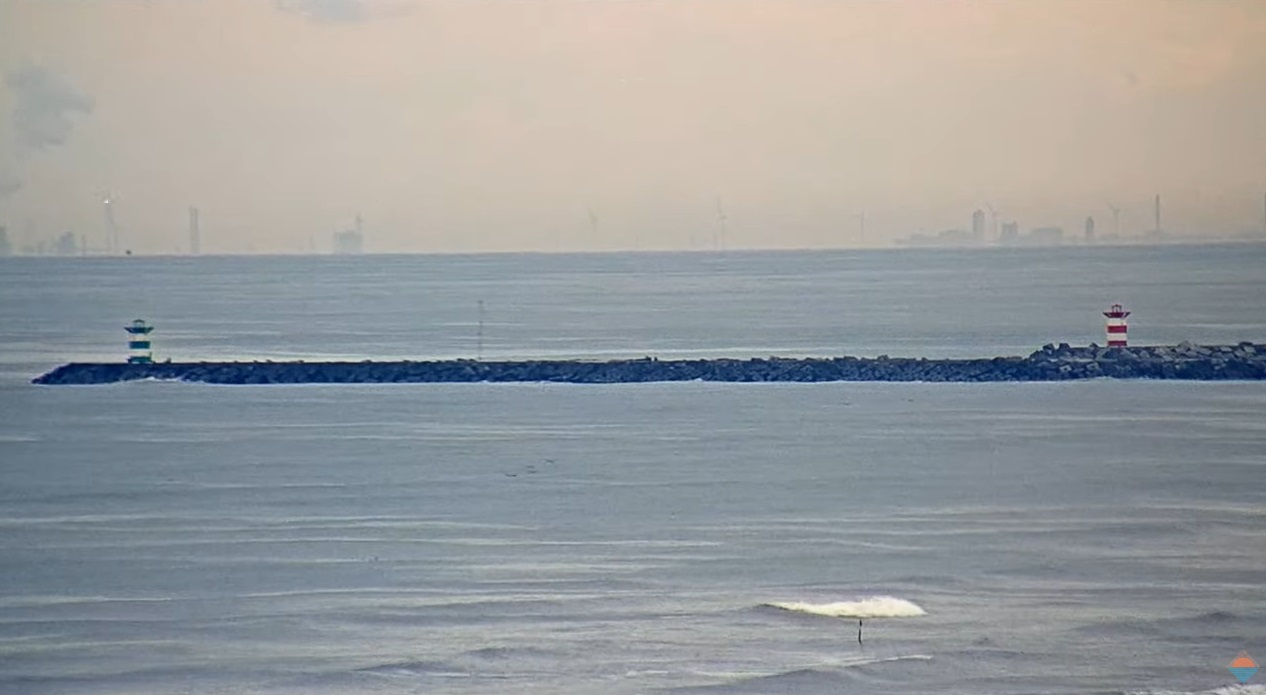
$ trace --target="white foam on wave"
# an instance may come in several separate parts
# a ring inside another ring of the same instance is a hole
[[[38,608],[67,605],[123,604],[142,603],[161,603],[174,602],[179,599],[164,596],[138,597],[107,596],[97,595],[26,595],[0,598],[0,608]]]
[[[824,603],[788,602],[772,602],[764,605],[784,610],[836,618],[892,618],[915,617],[926,615],[926,611],[915,603],[907,600],[890,596],[873,596],[851,601]]]
[[[887,657],[880,657],[865,659],[847,663],[844,665],[851,666],[856,666],[904,661],[929,661],[933,660],[933,655],[917,654],[910,655],[902,655]]]
[[[31,443],[41,441],[38,437],[28,435],[10,434],[0,434],[0,443]]]

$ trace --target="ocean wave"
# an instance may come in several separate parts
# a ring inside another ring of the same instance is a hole
[[[1254,629],[1264,616],[1260,613],[1241,614],[1223,610],[1215,610],[1194,615],[1147,619],[1130,618],[1097,622],[1076,628],[1077,633],[1105,637],[1124,636],[1154,639],[1176,634],[1187,635],[1194,633],[1213,634],[1229,638],[1233,636],[1251,637],[1255,634]]]
[[[689,693],[698,694],[719,692],[730,693],[758,693],[762,695],[773,692],[816,692],[839,691],[847,682],[841,673],[832,671],[807,668],[766,675],[740,673],[700,673],[705,676],[725,678],[727,682],[708,685],[686,686],[670,688],[665,691],[682,695]]]
[[[27,595],[0,598],[0,608],[43,608],[64,605],[119,604],[147,603],[164,603],[178,601],[175,597],[163,596],[115,596],[93,595]]]
[[[926,615],[926,610],[911,601],[890,596],[871,596],[852,601],[825,603],[791,602],[771,602],[762,605],[787,611],[837,618],[889,618],[916,617]]]
[[[547,649],[543,649],[535,647],[486,647],[462,653],[462,657],[480,658],[480,660],[503,661],[512,658],[549,658],[558,656],[558,652]]]
[[[412,678],[420,677],[463,678],[469,678],[471,674],[464,670],[448,663],[437,661],[406,661],[356,669],[357,673],[369,674],[377,676]]]
[[[29,443],[42,441],[39,437],[21,434],[0,434],[0,443]]]
[[[739,693],[802,692],[837,692],[848,683],[847,674],[848,669],[910,661],[932,661],[931,655],[914,654],[902,656],[862,658],[771,673],[757,673],[738,671],[694,671],[694,675],[722,680],[725,682],[706,685],[671,688],[667,692],[680,693],[707,693],[714,692]]]
[[[933,656],[924,654],[913,654],[909,655],[901,655],[886,657],[861,658],[843,663],[843,666],[851,667],[908,661],[929,661],[933,660]]]
[[[1124,691],[1122,695],[1266,695],[1266,686],[1260,685],[1231,685],[1208,690],[1196,691],[1161,690]]]

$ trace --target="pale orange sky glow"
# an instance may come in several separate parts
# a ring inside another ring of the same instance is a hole
[[[0,90],[0,176],[21,187],[0,202],[0,221],[21,234],[51,235],[71,228],[93,240],[102,234],[101,194],[111,191],[125,243],[145,253],[181,251],[187,205],[201,207],[207,252],[286,252],[328,248],[330,234],[363,214],[370,251],[582,250],[703,246],[712,237],[718,197],[726,207],[730,247],[882,246],[909,232],[967,226],[971,211],[991,201],[1002,219],[1077,229],[1087,214],[1107,225],[1109,200],[1122,207],[1126,233],[1150,226],[1152,194],[1166,196],[1166,226],[1187,234],[1260,227],[1266,179],[1266,2],[1089,1],[615,0],[202,0],[0,0],[0,67],[7,75],[31,65],[45,68],[91,100],[91,111],[65,114],[72,126],[64,142],[24,147],[19,89]],[[868,234],[859,239],[856,214],[865,209]],[[600,220],[595,233],[585,208]]]

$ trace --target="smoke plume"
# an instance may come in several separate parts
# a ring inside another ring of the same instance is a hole
[[[360,0],[276,0],[276,6],[281,10],[302,14],[315,21],[345,23],[351,23],[363,21],[367,18],[369,13],[365,3]]]
[[[409,7],[406,0],[274,0],[276,8],[282,11],[302,15],[315,22],[330,23],[358,23],[374,19],[383,19],[408,13]]]
[[[9,135],[12,146],[12,156],[0,157],[0,202],[21,189],[21,160],[65,143],[69,138],[75,126],[75,116],[89,115],[94,107],[92,98],[77,89],[61,76],[50,69],[35,65],[28,65],[8,71],[5,75],[4,84],[11,94],[13,106]]]
[[[5,84],[13,96],[12,133],[19,158],[62,145],[69,139],[75,124],[74,116],[90,114],[93,108],[93,100],[55,72],[41,66],[27,65],[6,73]]]
[[[0,170],[0,201],[13,194],[21,188],[21,183],[12,175]]]

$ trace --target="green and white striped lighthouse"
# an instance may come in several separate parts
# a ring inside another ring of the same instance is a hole
[[[141,319],[137,319],[124,328],[128,334],[128,341],[129,355],[126,363],[133,364],[147,364],[152,363],[153,359],[150,334],[155,328]]]

